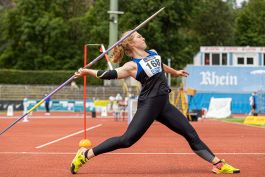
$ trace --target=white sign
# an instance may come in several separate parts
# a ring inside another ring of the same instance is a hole
[[[201,79],[200,85],[204,85],[221,86],[230,86],[237,85],[238,83],[237,76],[233,75],[229,74],[231,73],[227,73],[224,75],[218,75],[214,72],[207,71],[203,72],[200,72],[201,77],[202,75],[202,81]]]

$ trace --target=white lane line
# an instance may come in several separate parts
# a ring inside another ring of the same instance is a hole
[[[76,135],[84,132],[84,130],[79,131],[77,132],[63,137],[47,143],[36,147],[34,148],[39,149],[49,145],[60,141],[65,139]],[[88,131],[94,129],[98,127],[102,126],[102,124],[98,124],[98,125],[88,128],[85,130]]]
[[[20,154],[37,155],[72,155],[77,154],[74,152],[0,152],[0,154]],[[108,155],[197,155],[194,153],[158,153],[143,153],[139,152],[129,153],[124,152],[126,153],[105,153]],[[255,153],[256,152],[235,153],[231,152],[233,153],[219,152],[221,153],[216,153],[214,154],[223,155],[265,155],[265,152]]]
[[[108,153],[106,154],[119,155],[197,155],[194,153]],[[222,152],[220,153],[215,153],[213,154],[226,155],[265,155],[265,151],[264,153],[250,153],[252,152],[248,153],[230,153]]]

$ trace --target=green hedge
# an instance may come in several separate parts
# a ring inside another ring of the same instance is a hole
[[[41,85],[59,85],[63,83],[72,76],[75,71],[68,71],[70,70],[65,71],[59,70],[61,71],[53,71],[49,70],[41,71],[31,71],[17,70],[1,69],[0,72],[0,84],[20,84]],[[104,81],[95,78],[89,77],[87,79],[87,84],[90,85],[102,85]],[[82,85],[83,83],[83,79],[81,78],[75,80],[78,85]]]

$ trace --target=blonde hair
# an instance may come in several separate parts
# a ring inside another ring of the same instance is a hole
[[[113,63],[120,63],[125,53],[128,57],[129,56],[130,50],[130,44],[131,44],[134,37],[135,36],[131,35],[128,37],[120,43],[120,44],[113,48],[112,53],[110,58]],[[128,33],[132,31],[133,30],[129,30],[129,31],[123,33],[122,36],[123,37],[128,34]]]

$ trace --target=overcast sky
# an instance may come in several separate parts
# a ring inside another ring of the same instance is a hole
[[[241,4],[243,1],[247,1],[245,0],[236,0],[237,4],[237,6],[241,6]]]

